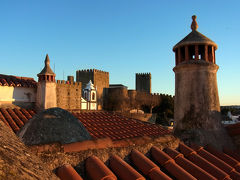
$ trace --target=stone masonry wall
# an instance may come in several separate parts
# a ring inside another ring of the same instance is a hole
[[[81,109],[81,101],[82,87],[81,83],[72,83],[58,80],[56,84],[56,91],[57,103],[57,107],[59,107],[65,109],[72,110],[77,109]]]

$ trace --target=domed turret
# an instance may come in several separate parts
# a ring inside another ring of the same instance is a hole
[[[192,32],[191,32],[184,38],[173,47],[173,51],[175,52],[175,56],[176,64],[177,65],[183,62],[185,62],[191,60],[203,60],[208,62],[215,63],[215,51],[217,48],[217,44],[210,39],[199,32],[197,31],[198,25],[196,21],[196,15],[192,16],[192,21],[193,19],[191,26]]]
[[[175,73],[175,87],[174,110],[174,118],[175,122],[174,133],[185,142],[193,142],[200,145],[213,144],[216,146],[221,147],[224,145],[230,146],[230,139],[228,142],[227,136],[228,136],[222,127],[221,122],[221,117],[216,74],[219,67],[215,63],[215,50],[217,49],[217,45],[211,40],[197,31],[198,26],[196,20],[196,16],[192,16],[193,21],[191,27],[192,31],[182,40],[173,47],[176,57],[176,66],[172,69]]]

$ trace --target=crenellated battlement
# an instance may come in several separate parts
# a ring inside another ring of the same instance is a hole
[[[151,73],[150,72],[148,73],[136,73],[136,76],[149,77],[151,77]]]
[[[94,72],[101,73],[108,74],[110,73],[105,71],[94,69],[86,69],[82,70],[77,70],[77,73],[83,73],[81,72],[85,73]]]
[[[63,85],[77,86],[81,86],[81,82],[73,82],[62,80],[58,80],[57,79],[56,84]]]

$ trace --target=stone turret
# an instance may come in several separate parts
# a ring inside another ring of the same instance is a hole
[[[174,133],[184,141],[186,142],[190,141],[201,145],[205,145],[210,143],[220,148],[224,145],[231,145],[231,141],[225,131],[221,124],[221,117],[216,74],[219,67],[216,63],[215,56],[215,51],[217,47],[216,43],[197,31],[198,25],[196,21],[196,16],[192,16],[192,23],[191,27],[192,31],[183,39],[172,48],[175,54],[175,58],[176,66],[172,69],[175,73],[175,83],[174,116],[175,124]]]
[[[52,107],[56,107],[56,89],[55,74],[52,70],[50,66],[50,62],[48,54],[47,53],[45,60],[45,65],[43,69],[37,76],[38,76],[37,95],[37,100],[36,104],[38,109],[42,110],[43,109],[47,109]]]

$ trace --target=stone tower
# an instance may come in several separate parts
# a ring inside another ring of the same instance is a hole
[[[52,107],[56,107],[56,89],[55,74],[52,70],[50,66],[50,62],[48,54],[47,53],[45,60],[45,66],[41,72],[36,76],[38,76],[37,93],[37,100],[36,104],[38,109],[42,110],[43,109],[47,109]]]
[[[141,91],[149,93],[151,93],[151,73],[136,73],[136,89],[137,91]]]
[[[216,74],[219,67],[216,63],[215,56],[215,51],[217,48],[217,44],[199,32],[197,31],[198,25],[196,21],[196,16],[192,16],[192,23],[191,27],[192,31],[183,39],[172,48],[175,54],[176,66],[172,69],[175,73],[175,83],[174,116],[175,123],[174,132],[176,135],[186,142],[193,142],[201,145],[205,145],[211,143],[218,147],[218,148],[230,143],[226,142],[230,139],[222,127],[221,122],[220,106],[218,93],[217,80]]]
[[[86,70],[80,70],[76,71],[76,81],[82,83],[82,87],[85,87],[90,80],[94,85],[97,91],[97,98],[98,110],[101,110],[103,106],[103,100],[105,96],[105,88],[108,88],[109,86],[109,72],[105,72],[100,70],[92,69],[88,69]]]

